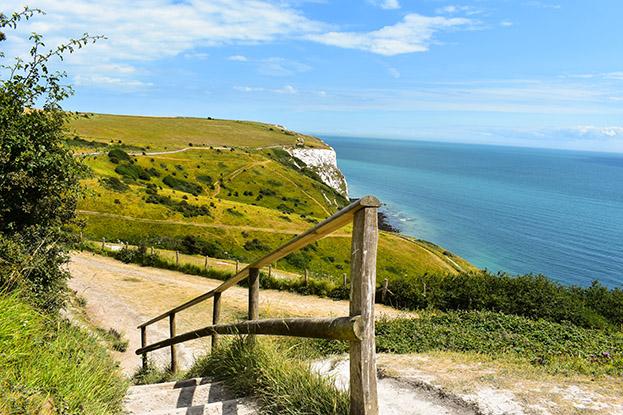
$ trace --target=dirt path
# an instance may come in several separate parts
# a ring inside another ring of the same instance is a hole
[[[134,352],[140,345],[140,334],[137,328],[140,323],[217,286],[221,281],[183,274],[171,271],[125,264],[112,259],[87,253],[74,253],[68,268],[72,276],[68,285],[87,301],[86,310],[92,322],[103,329],[114,328],[122,333],[129,341],[128,351],[117,354],[125,373],[132,374],[141,362]],[[347,301],[339,301],[270,290],[262,290],[260,294],[260,316],[310,316],[323,317],[348,315],[349,305]],[[247,305],[247,289],[234,286],[222,295],[222,322],[245,318]],[[212,302],[208,301],[178,314],[177,325],[179,333],[211,324]],[[188,367],[196,355],[203,353],[209,340],[189,342],[178,346],[180,367]],[[168,322],[164,320],[148,328],[148,341],[152,342],[168,337]],[[402,312],[388,307],[377,306],[377,316],[399,316]],[[168,349],[153,353],[152,359],[161,365],[165,365],[169,358]]]
[[[159,224],[169,224],[220,229],[230,229],[244,231],[251,231],[295,235],[301,234],[305,230],[294,230],[258,227],[243,225],[231,225],[216,223],[210,223],[188,222],[171,220],[155,219],[141,218],[104,212],[93,211],[89,210],[77,210],[77,213],[85,215],[96,216],[102,216],[146,223]],[[334,237],[351,237],[351,234],[347,233],[335,232],[325,237],[329,238]]]

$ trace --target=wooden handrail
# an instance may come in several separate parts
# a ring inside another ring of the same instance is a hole
[[[228,324],[212,325],[175,336],[152,344],[136,350],[136,354],[140,355],[187,341],[218,334],[241,335],[264,335],[318,338],[349,341],[356,340],[361,340],[362,324],[360,315],[353,317],[323,318],[288,318],[274,319],[252,320]]]
[[[307,231],[296,237],[287,243],[260,259],[248,265],[233,276],[214,289],[167,311],[141,324],[137,328],[141,328],[152,324],[165,318],[202,302],[212,297],[217,293],[221,293],[235,285],[248,276],[250,269],[254,268],[259,269],[271,264],[293,252],[321,239],[352,221],[356,212],[364,208],[369,207],[377,208],[381,205],[379,200],[373,196],[364,196]]]
[[[239,270],[230,278],[214,289],[167,311],[138,326],[141,332],[141,347],[135,354],[142,355],[143,367],[147,367],[147,353],[166,347],[171,347],[171,367],[174,371],[177,365],[175,345],[187,341],[212,335],[212,348],[218,347],[218,334],[238,334],[247,335],[250,342],[254,341],[256,335],[276,335],[344,340],[349,341],[350,367],[350,415],[378,415],[374,321],[374,310],[376,282],[376,263],[378,239],[378,223],[377,210],[381,204],[374,196],[366,196],[352,203],[332,216],[260,259]],[[259,287],[260,269],[275,262],[293,252],[319,240],[349,223],[353,222],[350,269],[351,281],[349,316],[334,318],[299,318],[259,319]],[[248,277],[248,321],[228,324],[219,324],[222,293]],[[214,296],[212,325],[176,335],[175,314]],[[169,338],[147,345],[146,326],[169,317]]]

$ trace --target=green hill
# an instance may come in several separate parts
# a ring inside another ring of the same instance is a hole
[[[307,148],[326,148],[327,146],[319,139],[291,131],[281,126],[248,121],[223,120],[207,118],[173,117],[154,117],[96,114],[84,113],[73,119],[69,127],[81,139],[98,142],[105,144],[122,142],[126,145],[150,150],[167,150],[185,148],[191,146],[226,146],[245,147],[290,146],[296,144],[299,138],[303,139]]]
[[[92,170],[92,176],[83,182],[90,192],[78,207],[85,222],[84,237],[96,240],[103,238],[179,250],[186,253],[250,261],[268,252],[348,204],[349,200],[320,181],[317,175],[298,160],[294,160],[281,146],[296,144],[297,134],[289,135],[268,130],[264,124],[229,121],[214,121],[217,125],[238,127],[235,141],[239,146],[225,149],[215,146],[233,141],[233,128],[211,128],[202,144],[209,147],[197,147],[202,126],[214,120],[164,118],[153,119],[156,125],[149,125],[150,118],[96,115],[81,119],[75,123],[78,139],[74,138],[72,142],[86,152],[84,140],[113,141],[117,147],[106,146],[96,153],[84,156],[85,163]],[[475,270],[472,265],[432,244],[382,232],[379,244],[379,278],[407,278],[425,273],[454,274],[461,270]],[[278,264],[279,268],[301,271],[306,268],[316,277],[341,281],[342,275],[348,272],[350,256],[350,229],[345,229],[299,252],[290,255]],[[176,152],[135,151],[134,147],[172,148],[193,140],[193,147]],[[127,126],[135,128],[140,125],[147,126],[138,137],[123,129]],[[305,138],[305,145],[325,146],[319,139]],[[257,138],[252,132],[263,127],[265,135]],[[123,135],[106,136],[107,132],[124,131]],[[158,130],[153,142],[148,133]],[[173,135],[169,142],[166,138],[167,130]]]

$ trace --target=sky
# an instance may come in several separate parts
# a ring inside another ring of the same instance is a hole
[[[0,9],[5,15],[26,5],[46,11],[7,34],[7,41],[0,44],[9,57],[25,53],[28,47],[27,37],[32,31],[45,35],[48,47],[86,32],[107,37],[69,57],[61,64],[77,93],[64,104],[70,110],[119,114],[189,116],[255,120],[284,125],[295,130],[318,134],[431,140],[623,152],[623,1],[619,0],[256,0],[35,0],[27,1],[3,0]]]

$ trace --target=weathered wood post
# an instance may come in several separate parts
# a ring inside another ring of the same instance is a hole
[[[252,268],[249,270],[248,283],[249,294],[248,297],[248,320],[255,320],[259,319],[259,278],[260,270],[257,268]],[[255,340],[255,336],[250,334],[249,339],[253,343]]]
[[[239,271],[239,260],[236,260],[235,267],[235,269],[236,275]]]
[[[141,348],[145,347],[147,343],[146,326],[141,326],[140,331],[141,329]],[[148,362],[147,357],[147,353],[143,353],[142,356],[142,364],[143,370],[147,370]]]
[[[343,275],[343,287],[346,288],[347,288],[348,283],[347,279],[347,275],[345,272]]]
[[[207,271],[208,267],[208,257],[206,254],[204,262],[204,269],[206,269]]]
[[[308,286],[308,270],[306,267],[304,274],[304,285],[307,286]]]
[[[213,301],[214,299],[213,306],[213,317],[212,321],[213,325],[217,325],[220,319],[221,301],[221,293],[218,292],[214,294]],[[213,352],[218,346],[219,338],[219,334],[213,334],[212,337],[211,348]]]
[[[176,266],[179,266],[179,251],[176,250],[175,254],[176,258]]]
[[[101,249],[104,250],[105,248],[105,241],[106,241],[105,237],[102,238],[102,242]]]
[[[384,280],[382,291],[382,299],[381,299],[383,304],[386,304],[386,300],[388,291],[388,280],[386,277]]]
[[[272,264],[269,264],[268,269],[268,277],[270,278],[272,275]]]
[[[176,345],[170,345],[171,361],[171,372],[174,373],[177,371],[177,362],[176,349]],[[176,317],[175,313],[169,314],[169,324],[170,338],[175,337],[176,333],[176,322],[175,317]]]
[[[378,235],[378,224],[377,209],[380,205],[377,199],[367,200],[364,208],[355,213],[353,222],[351,260],[350,317],[361,315],[363,326],[361,336],[362,340],[350,341],[350,415],[378,415],[378,405],[375,352],[374,313],[374,300],[376,285],[376,266]]]

